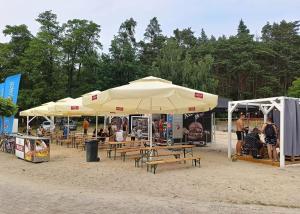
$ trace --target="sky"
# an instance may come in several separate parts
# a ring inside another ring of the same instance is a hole
[[[228,36],[236,34],[238,24],[240,19],[243,19],[253,35],[260,36],[261,28],[268,22],[279,22],[284,19],[287,21],[293,21],[300,20],[300,0],[150,0],[55,0],[0,0],[1,9],[0,18],[0,42],[5,42],[9,41],[9,37],[5,37],[2,32],[6,25],[13,25],[26,24],[33,35],[38,31],[39,25],[35,20],[40,13],[49,9],[58,16],[58,21],[62,23],[75,18],[91,20],[101,26],[101,41],[104,53],[108,51],[113,36],[117,34],[120,24],[127,19],[132,17],[137,21],[136,36],[137,40],[143,39],[144,32],[151,18],[157,17],[162,29],[163,34],[170,36],[176,28],[181,29],[191,27],[197,37],[203,28],[208,36],[213,35],[217,37],[224,35]]]

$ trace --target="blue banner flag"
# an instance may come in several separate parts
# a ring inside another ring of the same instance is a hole
[[[5,86],[4,88],[5,84],[3,83],[1,83],[0,86],[0,97],[4,97],[4,90]]]
[[[18,96],[20,79],[21,78],[21,74],[17,74],[17,75],[10,76],[6,78],[4,88],[4,92],[3,97],[6,98],[11,98],[14,104],[15,103],[16,105]],[[14,116],[6,118],[5,116],[4,121],[4,132],[7,133],[12,133],[14,118]],[[1,89],[0,91],[1,93]]]
[[[0,85],[0,97],[4,97],[4,91],[5,85],[6,84],[2,83]],[[2,133],[2,119],[0,116],[0,133]]]

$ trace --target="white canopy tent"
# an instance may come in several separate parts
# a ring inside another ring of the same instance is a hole
[[[172,84],[172,82],[159,78],[151,76],[131,82],[129,84],[107,90],[100,93],[86,96],[83,100],[83,104],[98,111],[115,113],[116,115],[133,114],[150,114],[149,119],[152,122],[152,114],[166,114],[171,113],[178,114],[200,112],[209,111],[216,107],[218,99],[218,96],[200,91]],[[150,124],[150,146],[152,146],[152,127]]]
[[[43,104],[40,106],[36,107],[26,110],[20,112],[20,116],[26,116],[27,121],[26,124],[27,129],[27,133],[28,135],[29,124],[35,117],[40,116],[44,117],[44,118],[50,122],[54,123],[54,121],[47,117],[50,116],[61,116],[57,113],[50,113],[49,111],[49,107],[55,104],[54,102],[49,102],[44,104]],[[29,117],[33,116],[32,117],[32,118]]]
[[[26,116],[27,118],[27,131],[29,127],[29,124],[35,117],[40,116],[45,117],[48,121],[52,122],[54,122],[47,117],[49,116],[55,116],[64,117],[64,116],[68,118],[68,128],[69,126],[69,119],[70,117],[87,116],[96,116],[96,130],[97,130],[98,122],[98,116],[101,115],[105,115],[107,114],[99,113],[92,109],[85,106],[83,106],[83,99],[84,95],[83,96],[75,99],[69,97],[62,99],[61,99],[56,102],[50,102],[43,104],[40,106],[36,107],[23,111],[20,112],[20,116]],[[85,94],[86,95],[93,95],[96,93],[100,93],[100,91],[95,91]],[[31,115],[33,118],[29,118]]]
[[[256,99],[250,100],[230,101],[228,104],[228,157],[230,160],[232,153],[232,144],[231,140],[232,128],[232,114],[235,109],[239,107],[246,106],[255,106],[259,108],[262,112],[264,115],[264,122],[266,122],[268,114],[275,108],[280,112],[280,155],[280,167],[285,167],[285,155],[284,147],[285,149],[285,141],[284,137],[285,129],[285,123],[284,123],[286,115],[285,114],[285,102],[288,100],[298,100],[300,103],[300,99],[296,98],[284,97],[274,97],[270,98]]]
[[[67,122],[69,128],[69,126],[70,120],[70,116],[95,116],[96,114],[96,130],[97,128],[97,117],[96,112],[89,108],[85,106],[83,106],[82,101],[82,97],[80,97],[75,99],[71,98],[67,98],[59,100],[57,102],[50,106],[48,108],[50,114],[57,114],[61,116],[67,116]],[[69,131],[69,129],[68,128],[68,133]]]

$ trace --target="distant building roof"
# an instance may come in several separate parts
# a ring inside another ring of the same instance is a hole
[[[218,110],[218,111],[222,111],[226,110],[227,112],[228,106],[228,102],[232,101],[232,99],[221,97],[219,95],[218,100],[218,104],[216,108],[215,107],[215,111]],[[249,105],[250,106],[238,106],[237,109],[241,109],[246,110],[244,109],[251,110],[249,109],[253,110],[257,109],[257,107]]]
[[[218,104],[216,108],[218,108],[227,109],[228,107],[228,102],[232,100],[227,98],[221,97],[219,95],[218,100]]]

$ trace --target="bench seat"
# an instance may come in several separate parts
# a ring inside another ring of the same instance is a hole
[[[149,171],[149,166],[152,173],[152,168],[155,175],[157,167],[157,166],[161,164],[175,163],[178,162],[187,161],[191,160],[192,162],[192,166],[197,166],[197,163],[200,168],[200,160],[201,160],[200,156],[192,156],[194,157],[179,158],[175,159],[169,158],[170,159],[165,159],[150,161],[146,162],[147,166],[147,171]]]

